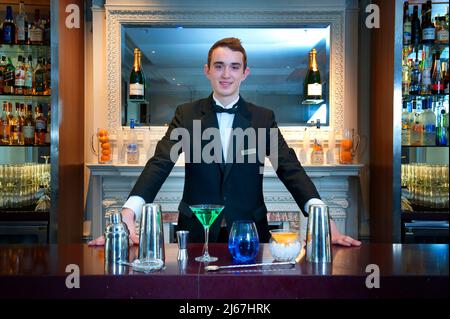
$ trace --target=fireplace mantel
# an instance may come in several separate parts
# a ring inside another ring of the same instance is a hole
[[[359,208],[358,195],[360,190],[359,179],[359,173],[363,165],[356,164],[354,165],[322,165],[318,166],[308,165],[303,166],[317,188],[323,201],[330,207],[330,213],[340,230],[353,237],[358,237],[358,222]],[[95,238],[102,234],[105,226],[104,209],[102,202],[106,199],[113,199],[120,203],[124,203],[145,165],[120,165],[86,164],[90,171],[90,178],[87,205],[87,217],[92,223],[91,235]],[[306,230],[306,220],[293,198],[279,179],[271,166],[267,164],[264,171],[264,196],[269,215],[269,221],[276,221],[296,223],[303,235]],[[160,203],[164,216],[164,221],[168,224],[176,221],[178,205],[181,199],[184,182],[184,166],[177,162],[155,199],[155,203]]]

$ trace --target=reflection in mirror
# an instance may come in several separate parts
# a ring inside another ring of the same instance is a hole
[[[214,28],[153,27],[138,25],[122,25],[122,98],[122,125],[129,125],[129,120],[134,117],[140,125],[167,125],[173,117],[176,106],[188,102],[207,97],[211,92],[210,82],[203,73],[203,67],[206,63],[208,50],[218,40],[227,37],[236,37],[240,39],[247,53],[250,74],[240,87],[240,93],[244,99],[257,105],[274,110],[279,126],[301,126],[319,119],[322,125],[329,125],[329,59],[330,26],[307,28]],[[317,61],[322,84],[322,102],[315,104],[305,103],[303,85],[309,65],[309,53],[314,47],[317,51]],[[141,62],[146,82],[145,99],[137,102],[128,100],[130,74],[134,61],[134,48],[138,48],[142,51]]]

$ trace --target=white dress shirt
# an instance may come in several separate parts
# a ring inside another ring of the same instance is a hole
[[[233,121],[236,114],[231,114],[224,112],[222,113],[216,113],[220,133],[223,155],[223,157],[226,161],[230,138],[232,130]],[[128,208],[134,211],[136,220],[140,220],[140,217],[143,205],[145,204],[145,200],[139,196],[130,196],[122,208]],[[239,96],[232,102],[225,106],[220,103],[213,94],[213,98],[217,105],[227,109],[231,108],[238,102]],[[305,211],[308,212],[310,205],[315,204],[325,204],[320,199],[314,198],[308,201],[305,205]]]

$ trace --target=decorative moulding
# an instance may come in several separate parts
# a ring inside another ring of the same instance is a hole
[[[161,26],[172,26],[176,25],[191,26],[225,27],[242,26],[243,22],[249,27],[275,27],[282,26],[286,27],[295,26],[302,27],[315,25],[319,26],[330,25],[330,35],[331,39],[330,48],[330,126],[341,130],[344,126],[344,56],[345,52],[344,43],[344,10],[324,11],[324,7],[313,8],[309,6],[305,9],[290,9],[285,11],[277,10],[260,11],[247,9],[239,10],[231,9],[218,10],[213,7],[186,9],[181,10],[172,7],[140,6],[125,8],[121,6],[105,5],[106,13],[107,99],[108,110],[107,123],[110,130],[115,131],[121,127],[121,40],[121,24],[127,24]],[[299,127],[283,128],[289,136],[294,136],[301,132]]]

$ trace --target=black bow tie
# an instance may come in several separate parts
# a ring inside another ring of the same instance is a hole
[[[217,113],[224,113],[235,114],[237,110],[238,106],[238,104],[236,104],[231,108],[227,109],[220,106],[215,103],[215,101],[213,101],[213,110]]]

